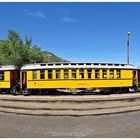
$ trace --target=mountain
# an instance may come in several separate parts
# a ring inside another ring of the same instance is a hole
[[[44,58],[43,62],[69,62],[69,61],[59,57],[52,53],[47,51],[42,51],[43,56]]]
[[[6,45],[7,43],[8,42],[4,40],[0,40],[0,48],[2,45]]]

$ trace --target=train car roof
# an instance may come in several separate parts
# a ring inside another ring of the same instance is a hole
[[[138,66],[137,69],[140,70],[140,66]]]
[[[16,66],[12,65],[3,65],[5,66],[0,66],[0,71],[9,70],[16,70],[18,68]]]
[[[128,65],[129,64],[124,64],[108,63],[84,63],[80,62],[82,63],[78,63],[62,62],[57,62],[53,63],[40,63],[30,64],[24,65],[21,69],[21,70],[25,70],[40,69],[55,69],[59,68],[57,69],[64,68],[101,68],[112,69],[110,68],[115,69],[137,69],[136,67],[130,64]]]

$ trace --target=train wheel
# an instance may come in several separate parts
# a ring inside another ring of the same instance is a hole
[[[77,89],[75,88],[71,88],[70,91],[72,94],[72,95],[76,95],[77,93]]]

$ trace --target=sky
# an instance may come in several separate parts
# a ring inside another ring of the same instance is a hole
[[[20,33],[20,35],[24,38],[25,36],[32,37],[33,43],[38,45],[42,50],[46,50],[51,52],[64,59],[68,60],[72,62],[94,62],[117,63],[127,63],[127,32],[131,32],[130,39],[130,63],[136,66],[140,66],[140,2],[98,2],[44,2],[22,2],[5,2],[0,2],[0,40],[7,39],[7,34],[9,29],[12,29]]]

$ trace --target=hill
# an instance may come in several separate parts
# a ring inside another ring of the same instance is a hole
[[[0,40],[0,49],[3,45],[7,45],[8,42],[4,40]]]
[[[43,62],[70,62],[66,60],[62,58],[61,58],[50,52],[46,51],[42,51],[43,57],[44,58]]]
[[[45,51],[41,51],[43,58],[43,62],[42,60],[43,63],[54,62],[68,62],[68,61],[64,59],[57,56],[51,52]],[[1,63],[0,64],[4,65],[2,64],[8,64],[7,59],[6,61],[5,56],[7,52],[3,53],[2,54],[2,50],[3,46],[5,48],[4,46],[8,46],[8,41],[4,40],[0,40],[0,54],[1,52],[0,61]],[[4,58],[4,62],[3,60]]]

